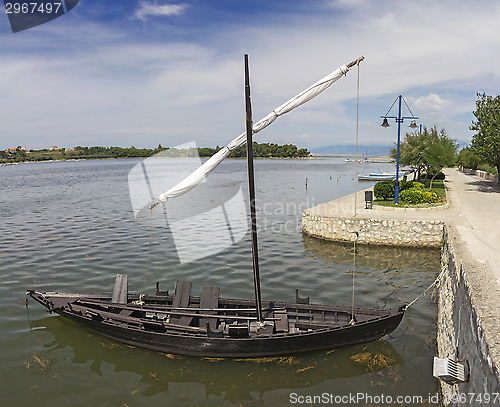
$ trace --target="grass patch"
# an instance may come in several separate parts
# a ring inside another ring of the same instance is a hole
[[[432,187],[432,191],[436,192],[439,198],[445,198],[446,200],[446,192],[444,186],[444,180],[435,180],[432,184],[433,188]],[[428,180],[425,184],[425,185],[428,189],[430,186],[430,180]]]

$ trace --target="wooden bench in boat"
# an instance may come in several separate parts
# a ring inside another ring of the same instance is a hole
[[[128,275],[124,274],[117,274],[116,277],[111,301],[114,303],[127,304],[128,300]]]
[[[190,297],[192,286],[192,282],[180,281],[179,279],[176,283],[175,291],[172,304],[172,308],[193,308],[193,313],[196,312],[197,304],[190,304]],[[207,286],[202,288],[199,306],[200,309],[213,309],[218,308],[219,304],[220,287]],[[193,319],[194,315],[177,316],[173,315],[168,322],[183,326],[189,326]],[[206,328],[208,323],[208,330],[216,331],[218,326],[218,318],[200,318],[200,328]],[[208,316],[216,314],[216,311],[205,311],[204,314]]]
[[[288,317],[287,312],[284,308],[283,310],[275,310],[274,313],[274,317],[278,319],[275,322],[275,331],[278,333],[288,332],[289,328],[288,323]]]
[[[209,286],[204,288],[203,286],[200,299],[200,309],[214,309],[218,308],[219,304],[219,300],[220,288],[218,287]],[[212,331],[216,331],[218,324],[218,320],[215,318],[206,319],[208,318],[200,318],[200,327],[206,327],[208,322],[209,329]],[[204,314],[215,314],[215,311],[205,311]]]
[[[73,304],[77,306],[79,312],[84,311],[95,320],[113,320],[119,323],[129,323],[143,326],[148,330],[159,332],[164,332],[167,327],[180,329],[184,327],[204,332],[213,336],[219,336],[223,333],[218,323],[222,320],[235,321],[228,326],[230,336],[241,337],[248,336],[250,331],[256,331],[255,317],[238,315],[218,315],[220,288],[212,286],[202,288],[201,296],[192,303],[191,298],[192,282],[177,280],[171,306],[165,304],[164,309],[151,309],[142,305],[128,304],[128,280],[127,275],[117,275],[111,302],[117,306],[110,305],[116,312],[109,312],[105,301],[89,299],[77,299]],[[271,334],[275,332],[284,333],[289,331],[288,315],[286,309],[274,309],[271,305],[267,310],[265,317],[268,323],[258,329],[259,334]],[[191,327],[192,320],[199,316],[199,327]],[[100,308],[92,310],[79,308],[86,305],[95,305]],[[135,314],[135,312],[145,312],[145,318]],[[242,320],[247,321],[246,325]]]
[[[192,286],[192,282],[182,281],[178,280],[176,283],[172,306],[174,308],[187,308],[189,305],[190,297]],[[178,316],[175,315],[170,318],[169,322],[180,325],[187,326],[189,325],[193,318],[192,316]]]

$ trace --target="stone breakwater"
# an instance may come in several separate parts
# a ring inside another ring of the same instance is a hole
[[[364,190],[339,199],[305,210],[302,219],[302,230],[309,235],[323,239],[341,242],[355,242],[363,244],[416,247],[440,247],[442,239],[444,223],[449,210],[449,204],[436,207],[424,208],[398,208],[379,206],[375,206],[371,209],[365,209]]]
[[[343,242],[352,242],[355,240],[361,244],[416,247],[440,247],[443,233],[444,222],[439,220],[416,220],[351,218],[351,219],[328,217],[304,213],[302,221],[302,228],[304,232],[312,236],[328,240]]]

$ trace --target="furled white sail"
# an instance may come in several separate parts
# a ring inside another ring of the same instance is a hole
[[[343,75],[347,74],[350,68],[364,59],[363,56],[346,65],[343,65],[275,109],[265,117],[253,124],[253,132],[257,133],[267,127],[278,117],[290,111],[312,99],[321,93],[333,84]],[[242,145],[246,142],[246,132],[244,132],[215,154],[192,173],[180,182],[161,195],[150,207],[152,209],[159,204],[166,201],[170,198],[181,196],[192,189],[205,179],[209,173],[215,169],[230,153],[234,149]]]

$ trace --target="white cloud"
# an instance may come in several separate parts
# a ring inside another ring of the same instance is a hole
[[[414,100],[410,97],[408,101],[410,104],[412,109],[419,118],[420,122],[428,127],[435,125],[439,127],[446,127],[452,123],[452,118],[457,112],[457,107],[451,100],[443,98],[435,93],[431,92],[426,96],[422,96]]]
[[[0,142],[0,148],[21,144],[35,149],[49,145],[72,146],[63,141],[72,137],[73,144],[138,146],[175,145],[187,140],[196,140],[199,146],[222,145],[243,131],[243,53],[250,53],[254,119],[258,120],[274,108],[335,68],[362,55],[367,58],[361,65],[361,118],[360,139],[367,142],[371,140],[392,140],[394,133],[379,126],[379,117],[386,112],[397,95],[402,93],[420,122],[428,126],[445,127],[453,137],[468,138],[468,122],[478,91],[494,94],[500,86],[499,63],[500,36],[495,35],[500,15],[500,6],[480,0],[471,5],[465,0],[438,2],[427,0],[396,3],[383,0],[372,2],[362,0],[349,9],[350,1],[342,1],[340,14],[334,6],[319,10],[317,15],[308,15],[246,26],[234,21],[203,29],[203,38],[190,37],[183,42],[175,42],[168,36],[152,31],[147,32],[148,40],[140,39],[141,32],[97,24],[77,24],[72,28],[47,24],[39,28],[36,36],[26,34],[1,39],[0,84],[3,96],[0,109],[9,120],[3,122],[3,135],[16,135],[19,141]],[[344,141],[343,134],[354,134],[356,85],[357,73],[355,69],[318,98],[282,118],[259,135],[259,140],[268,141],[278,137],[309,135],[299,146],[309,148]],[[143,20],[155,15],[178,15],[186,10],[186,4],[164,5],[141,1],[135,15]],[[71,41],[57,41],[71,34]],[[164,25],[152,29],[168,30]]]
[[[414,104],[415,108],[421,111],[432,112],[430,113],[440,114],[443,110],[447,108],[451,105],[451,101],[443,99],[437,94],[431,92],[426,96],[421,97],[415,100]]]
[[[150,3],[145,1],[141,1],[137,10],[135,14],[135,17],[143,21],[144,21],[150,16],[175,16],[179,15],[187,8],[187,4],[171,4],[159,5],[155,3]]]

